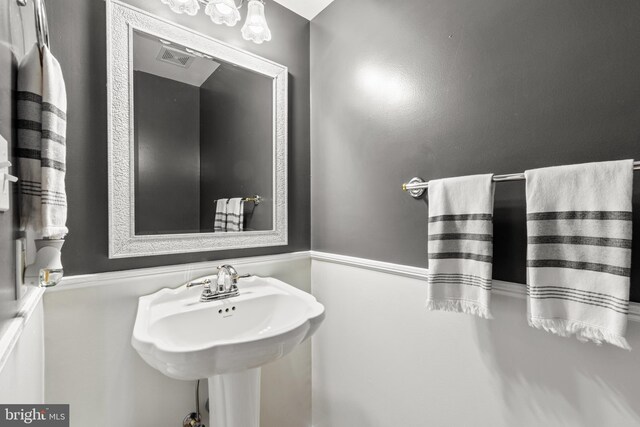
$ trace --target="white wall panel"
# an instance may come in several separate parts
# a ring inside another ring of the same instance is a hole
[[[397,273],[393,274],[313,259],[312,264],[312,291],[326,309],[326,320],[313,339],[313,426],[318,427],[360,427],[489,426],[494,427],[583,426],[640,426],[640,323],[629,322],[628,339],[634,350],[630,352],[613,347],[581,343],[574,339],[561,338],[529,327],[526,320],[526,300],[494,292],[492,304],[493,320],[485,320],[466,315],[427,311],[424,304],[426,293],[425,280]]]

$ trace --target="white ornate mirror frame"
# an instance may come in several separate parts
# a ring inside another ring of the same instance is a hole
[[[109,258],[118,258],[180,253],[286,245],[288,240],[287,195],[287,68],[283,66],[166,20],[116,0],[107,0],[107,80],[108,116]],[[145,235],[135,235],[134,147],[132,39],[134,30],[144,32],[273,78],[273,229],[265,231]]]

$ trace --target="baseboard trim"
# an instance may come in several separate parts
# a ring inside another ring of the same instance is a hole
[[[399,276],[423,280],[427,279],[428,269],[367,259],[316,251],[310,251],[310,256],[312,260],[326,262],[364,269]],[[506,296],[524,299],[526,298],[526,285],[517,283],[497,280],[493,280],[492,287],[492,292]],[[630,302],[629,309],[628,320],[636,322],[640,322],[640,303]]]

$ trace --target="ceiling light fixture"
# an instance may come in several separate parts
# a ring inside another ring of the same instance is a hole
[[[196,14],[200,8],[199,0],[161,0],[162,3],[168,5],[173,12],[180,14],[185,13],[192,16],[196,15]]]
[[[205,8],[205,12],[215,24],[224,24],[228,26],[235,26],[236,24],[241,18],[239,11],[239,7],[236,7],[234,0],[210,0]]]
[[[271,41],[271,33],[266,21],[264,13],[264,4],[262,0],[250,0],[247,7],[248,9],[246,21],[241,31],[244,39],[253,41],[255,43],[260,44],[264,41]]]
[[[192,16],[197,14],[201,4],[205,5],[205,14],[209,16],[214,23],[219,24],[224,24],[228,26],[234,26],[241,20],[240,10],[245,0],[240,0],[240,4],[236,6],[235,0],[161,0],[162,4],[167,4],[173,12],[180,14],[185,13]],[[258,44],[271,40],[271,33],[265,17],[263,0],[249,0],[247,8],[247,17],[241,31],[243,38]]]

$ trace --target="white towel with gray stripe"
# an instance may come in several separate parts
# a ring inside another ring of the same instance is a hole
[[[632,230],[632,198],[633,160],[616,161],[546,168],[526,171],[527,226],[528,242],[527,260],[528,320],[530,325],[564,337],[574,335],[581,341],[591,341],[598,344],[607,343],[631,350],[625,338],[629,300]]]
[[[224,198],[216,200],[215,214],[214,223],[214,232],[226,232],[227,212],[227,207],[229,199]]]
[[[427,292],[427,308],[431,310],[439,310],[468,313],[484,318],[491,318],[489,307],[492,278],[493,234],[493,211],[494,185],[491,174],[433,180],[429,182],[428,192],[429,216],[428,256],[429,260]]]
[[[230,198],[227,208],[227,216],[226,227],[227,231],[243,231],[244,211],[244,202],[242,198]]]
[[[65,186],[66,154],[66,115],[67,101],[65,84],[60,66],[47,47],[42,47],[42,63],[38,46],[34,45],[21,62],[18,69],[17,116],[18,148],[17,152],[20,183],[21,213],[20,221],[21,229],[29,230],[48,238],[62,238],[69,232],[66,226],[67,212],[67,204]]]

